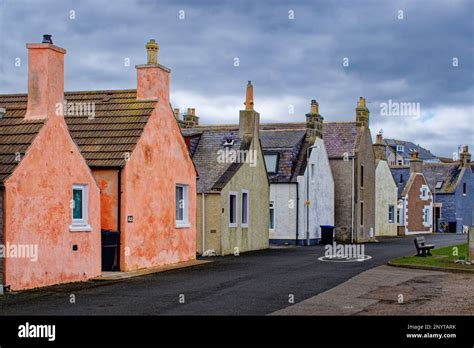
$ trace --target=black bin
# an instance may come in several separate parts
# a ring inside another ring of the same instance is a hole
[[[335,226],[329,225],[320,225],[321,229],[321,240],[320,244],[324,244],[324,245],[328,244],[332,244],[334,240],[334,230]]]
[[[117,254],[120,234],[118,231],[114,231],[102,230],[101,233],[102,255],[102,271],[114,271],[118,270],[117,258]]]

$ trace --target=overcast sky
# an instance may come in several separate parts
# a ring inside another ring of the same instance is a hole
[[[249,79],[254,83],[255,107],[264,122],[287,121],[304,121],[311,99],[318,99],[320,111],[326,121],[345,121],[355,119],[355,106],[360,95],[366,97],[371,114],[370,123],[373,136],[382,128],[385,137],[409,140],[428,148],[438,155],[451,156],[460,144],[468,144],[474,153],[474,0],[345,1],[133,1],[129,0],[107,1],[38,1],[0,0],[0,93],[18,93],[27,91],[27,42],[40,42],[44,33],[52,34],[54,43],[67,49],[65,72],[66,91],[136,88],[135,64],[146,63],[145,43],[153,37],[160,45],[159,62],[172,69],[171,98],[174,107],[194,107],[202,123],[236,123],[245,98],[245,85]],[[393,108],[409,102],[414,108],[411,112],[396,116],[396,109],[384,109],[390,101]],[[130,66],[124,64],[129,58]]]

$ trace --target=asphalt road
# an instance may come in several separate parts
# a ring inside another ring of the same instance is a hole
[[[127,279],[119,282],[89,282],[77,284],[71,284],[0,296],[0,315],[264,315],[289,306],[289,300],[292,295],[296,303],[325,291],[368,269],[384,264],[393,257],[415,254],[413,237],[379,238],[379,243],[365,244],[365,253],[373,258],[362,262],[324,262],[317,259],[324,254],[324,246],[300,247],[288,247],[245,253],[237,257],[232,256],[212,258],[213,262],[194,267]],[[444,235],[426,235],[427,241],[442,246],[464,243],[467,239],[466,235]],[[71,303],[73,297],[75,302]]]

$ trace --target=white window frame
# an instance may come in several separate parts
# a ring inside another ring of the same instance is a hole
[[[269,201],[269,211],[272,210],[273,210],[273,217],[272,221],[273,225],[273,227],[272,229],[270,225],[268,230],[273,231],[276,229],[276,224],[275,207],[275,201]],[[271,219],[272,215],[270,214],[269,214]]]
[[[428,200],[429,198],[429,187],[426,185],[422,185],[420,189],[420,199],[423,200]]]
[[[241,226],[247,228],[248,228],[249,224],[249,211],[250,213],[249,206],[249,191],[245,189],[242,189],[241,192],[242,197],[241,204]],[[245,210],[247,222],[246,220],[245,224],[243,220],[244,214],[244,194],[245,194],[247,198],[246,201],[247,205]]]
[[[86,232],[92,230],[88,222],[88,210],[89,190],[87,184],[73,184],[71,194],[71,224],[69,228],[70,232],[77,232],[82,231]],[[82,219],[74,219],[74,206],[75,202],[73,196],[74,190],[78,190],[82,191]]]
[[[397,145],[397,147],[396,151],[399,152],[404,152],[404,145]]]
[[[228,202],[228,217],[229,227],[238,227],[238,192],[231,191],[230,193],[229,191]],[[235,196],[235,203],[234,207],[235,211],[234,214],[235,222],[231,222],[231,197],[234,196]]]
[[[179,221],[177,216],[176,216],[175,217],[176,228],[188,228],[190,227],[189,218],[189,185],[183,184],[176,184],[175,189],[175,204],[177,204],[176,189],[177,188],[179,187],[183,189],[183,219]],[[175,208],[175,215],[176,215],[176,210]]]
[[[394,223],[395,221],[395,205],[389,204],[388,209],[388,222],[390,223]]]

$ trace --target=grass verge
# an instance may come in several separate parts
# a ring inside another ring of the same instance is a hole
[[[456,260],[461,259],[467,260],[467,243],[456,245],[440,248],[436,248],[432,250],[433,256],[422,257],[414,256],[405,256],[393,259],[389,261],[389,265],[400,266],[428,269],[459,271],[474,271],[474,265],[470,265],[459,263],[455,263]],[[457,256],[455,252],[457,249]]]

